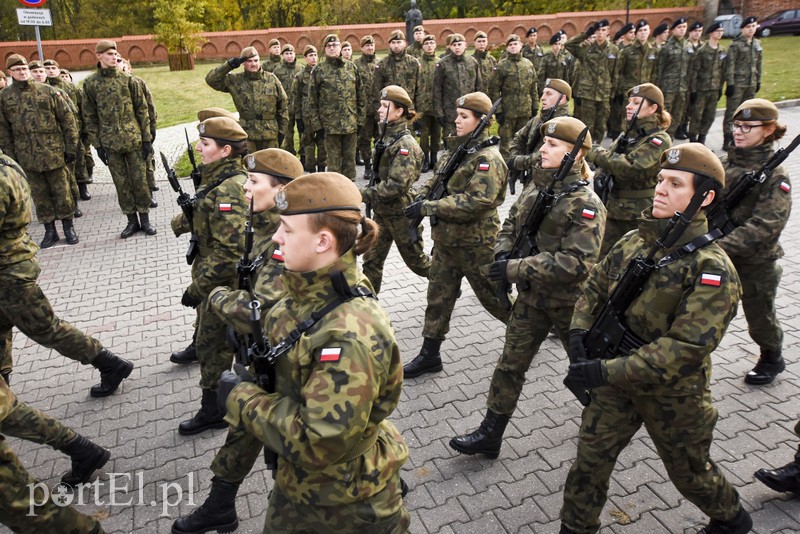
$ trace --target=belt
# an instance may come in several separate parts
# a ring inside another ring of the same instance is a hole
[[[374,433],[368,438],[364,439],[346,454],[344,458],[344,462],[349,462],[361,456],[371,449],[376,443],[378,435],[378,429],[376,428]]]

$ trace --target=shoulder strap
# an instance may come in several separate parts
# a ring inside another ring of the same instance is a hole
[[[194,198],[195,202],[199,202],[206,196],[214,189],[220,185],[226,180],[231,177],[241,173],[241,171],[235,171],[224,174],[206,188],[199,191],[195,194]]]
[[[656,265],[656,269],[669,265],[690,254],[694,253],[703,248],[709,245],[724,235],[721,229],[717,228],[705,234],[694,239],[661,259]]]

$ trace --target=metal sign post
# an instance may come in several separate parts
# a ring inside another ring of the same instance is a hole
[[[35,27],[35,33],[40,62],[44,60],[39,26],[52,26],[52,19],[50,9],[37,9],[17,8],[18,23],[22,25]],[[35,2],[35,0],[19,0],[25,5],[44,5],[44,1]]]

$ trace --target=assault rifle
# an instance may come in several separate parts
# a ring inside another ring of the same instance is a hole
[[[439,200],[448,194],[447,187],[449,180],[458,168],[471,149],[474,142],[483,132],[488,126],[491,119],[503,98],[499,98],[485,115],[482,116],[476,127],[465,142],[459,146],[452,152],[445,165],[437,172],[433,182],[427,194],[423,199],[417,200],[409,206],[419,203],[425,200]],[[418,242],[420,238],[417,228],[422,221],[423,217],[413,217],[409,224],[409,232],[412,242]],[[431,226],[435,226],[438,222],[436,216],[430,216]]]
[[[372,164],[372,173],[369,182],[369,187],[373,187],[377,184],[379,179],[378,174],[381,159],[387,147],[384,142],[388,121],[388,105],[386,105],[385,119],[382,122],[383,130],[380,139],[375,143],[374,154]],[[368,201],[365,204],[365,211],[367,219],[371,217],[372,209],[372,203]]]
[[[254,301],[258,305],[258,301],[254,299],[251,276],[254,263],[250,257],[253,248],[254,232],[252,220],[253,216],[253,198],[251,198],[249,212],[245,227],[245,244],[242,256],[236,266],[238,277],[238,289],[248,291],[251,296],[251,305]],[[235,333],[237,354],[236,361],[244,365],[248,365],[251,363],[248,356],[249,346],[248,340],[239,334]]]
[[[201,179],[201,175],[197,167],[193,148],[189,140],[188,131],[184,128],[186,142],[188,151],[187,152],[189,160],[192,166],[192,170],[190,174],[196,192],[199,187]]]
[[[526,155],[532,154],[542,138],[541,131],[541,125],[552,119],[558,106],[558,102],[548,110],[547,114],[542,119],[528,143],[526,147]],[[509,184],[509,190],[512,195],[516,194],[516,181],[520,180],[524,188],[531,178],[531,172],[529,168],[521,171],[515,169],[509,168],[509,174],[508,178]],[[562,94],[558,93],[558,99],[561,99]]]
[[[747,172],[708,212],[709,229],[719,228],[725,236],[737,227],[730,217],[730,214],[756,185],[762,183],[770,177],[772,173],[800,144],[800,135],[797,135],[788,147],[778,149],[770,159],[758,170]]]
[[[634,139],[629,136],[634,130],[638,121],[638,117],[645,100],[643,97],[637,109],[634,113],[625,131],[618,136],[614,143],[614,148],[613,153],[623,155]],[[603,204],[607,204],[608,198],[611,191],[614,187],[614,177],[607,170],[603,169],[595,174],[593,181],[594,189]]]
[[[547,188],[540,191],[532,207],[528,212],[524,223],[519,229],[513,245],[508,254],[508,259],[520,259],[537,255],[540,251],[536,241],[536,235],[545,217],[549,212],[557,199],[557,195],[553,191],[556,184],[564,179],[575,163],[575,159],[580,151],[590,128],[586,127],[579,135],[572,150],[564,155],[559,168],[555,173],[551,182]],[[506,310],[511,310],[511,304],[508,295],[511,289],[511,284],[507,281],[500,282],[497,291],[497,296]],[[520,281],[517,286],[522,290],[529,290],[530,284],[526,281]]]
[[[191,230],[191,235],[189,245],[186,254],[186,261],[191,266],[199,250],[198,239],[194,233],[193,220],[193,201],[191,197],[183,191],[176,174],[175,170],[169,166],[168,162],[163,152],[160,152],[161,160],[167,175],[168,180],[173,190],[178,193],[177,203],[184,214]]]

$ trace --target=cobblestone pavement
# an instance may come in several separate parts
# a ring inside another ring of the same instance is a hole
[[[179,305],[182,290],[190,281],[190,271],[184,260],[187,238],[176,239],[169,229],[169,218],[179,210],[160,170],[160,190],[155,195],[160,205],[151,215],[159,233],[154,237],[118,238],[126,222],[118,207],[112,183],[102,183],[103,164],[98,164],[98,181],[91,188],[94,199],[80,204],[85,215],[75,223],[82,242],[75,246],[60,245],[39,253],[42,270],[40,283],[58,315],[99,338],[112,351],[135,362],[135,371],[116,394],[104,399],[90,399],[87,389],[99,380],[98,372],[38,346],[17,332],[14,337],[15,371],[12,384],[21,399],[56,417],[112,451],[112,458],[100,475],[100,489],[85,492],[81,511],[100,514],[107,532],[169,532],[172,521],[204,501],[210,484],[209,466],[226,433],[223,429],[192,438],[178,436],[177,425],[199,408],[198,366],[175,366],[169,362],[169,352],[184,347],[192,332],[193,312]],[[500,458],[495,461],[457,455],[446,444],[452,436],[476,428],[483,416],[489,380],[503,344],[503,326],[484,311],[466,282],[452,320],[451,332],[443,345],[444,372],[407,381],[394,419],[412,450],[404,475],[412,490],[407,499],[414,533],[557,533],[563,483],[574,456],[581,409],[560,383],[567,367],[565,353],[551,337],[534,360],[519,407],[509,426]],[[786,371],[771,386],[749,387],[741,379],[758,358],[740,312],[714,355],[713,393],[720,416],[711,453],[739,491],[759,533],[800,532],[800,500],[776,494],[754,480],[753,473],[758,467],[783,465],[790,460],[799,440],[790,431],[800,415],[800,234],[796,232],[800,210],[796,210],[782,239],[786,252],[777,306],[785,331]],[[707,519],[681,497],[668,480],[650,439],[640,431],[622,455],[611,480],[608,503],[602,515],[604,533],[695,532]],[[406,362],[419,351],[427,282],[409,272],[394,248],[387,262],[381,299],[393,321]],[[240,490],[237,504],[241,533],[261,532],[268,492],[273,482],[261,468],[250,474]],[[11,438],[9,442],[32,473],[51,488],[68,468],[68,458],[52,449]],[[159,131],[155,146],[175,160],[182,150],[182,126]],[[781,110],[792,137],[800,131],[800,107]],[[789,174],[800,178],[800,153],[788,159]],[[35,222],[29,230],[38,242],[44,229]],[[721,132],[710,136],[711,147],[720,148]],[[110,473],[116,473],[116,489],[111,490]],[[505,215],[514,197],[510,197],[502,208]]]

